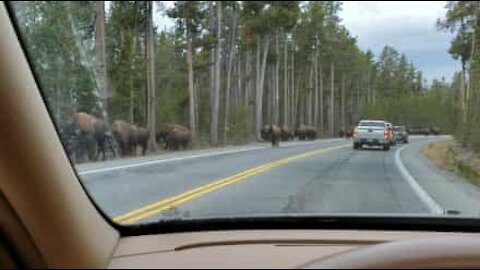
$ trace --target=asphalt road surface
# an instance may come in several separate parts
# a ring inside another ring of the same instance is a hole
[[[205,150],[172,152],[164,155],[125,159],[81,165],[77,167],[81,181],[103,211],[117,222],[124,224],[156,222],[161,219],[231,217],[239,216],[293,214],[376,214],[434,215],[455,214],[472,217],[480,217],[480,189],[451,173],[440,171],[420,154],[421,146],[432,141],[448,139],[448,136],[430,137],[412,136],[409,144],[395,146],[389,152],[376,149],[353,150],[351,141],[343,139],[320,140],[309,142],[297,142],[281,143],[280,148],[273,148],[267,144],[255,144],[239,147],[229,147]]]

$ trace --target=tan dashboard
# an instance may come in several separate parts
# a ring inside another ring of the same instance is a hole
[[[435,237],[447,237],[452,234],[443,233],[357,231],[288,231],[267,231],[237,231],[223,232],[181,233],[162,235],[122,238],[110,264],[108,268],[298,268],[320,259],[324,259],[353,250],[392,242],[408,240],[418,240]],[[455,233],[455,236],[474,237],[474,235]]]

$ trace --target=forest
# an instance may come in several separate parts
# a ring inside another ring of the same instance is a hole
[[[172,7],[166,7],[162,2],[134,1],[81,1],[72,2],[34,1],[29,2],[13,2],[22,39],[27,45],[28,55],[55,123],[60,128],[68,122],[74,112],[98,113],[109,122],[119,119],[147,128],[152,133],[169,124],[180,124],[190,129],[194,147],[239,144],[260,140],[260,129],[267,124],[286,125],[293,128],[303,125],[316,127],[319,137],[335,137],[340,129],[347,129],[363,118],[383,118],[395,124],[411,127],[438,126],[444,133],[453,134],[466,146],[480,150],[479,108],[480,66],[478,8],[476,1],[447,1],[448,14],[437,22],[438,31],[450,31],[456,34],[449,52],[464,67],[450,78],[437,78],[429,82],[407,56],[391,46],[385,46],[379,55],[360,49],[356,40],[343,25],[339,14],[342,8],[341,1],[176,1]],[[174,28],[157,29],[153,20],[158,15],[167,16],[176,22]],[[149,151],[157,150],[155,136],[150,136]]]

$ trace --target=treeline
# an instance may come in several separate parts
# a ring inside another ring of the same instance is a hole
[[[239,143],[260,138],[260,130],[264,124],[276,123],[296,127],[302,124],[316,127],[320,136],[335,136],[339,129],[349,127],[363,117],[384,117],[403,124],[420,125],[432,121],[447,126],[451,115],[450,106],[438,110],[438,104],[451,104],[452,86],[443,81],[435,81],[428,89],[420,71],[402,54],[387,45],[377,58],[369,51],[362,51],[339,18],[341,3],[337,1],[176,1],[173,8],[167,9],[158,1],[155,10],[152,2],[138,1],[111,1],[107,11],[102,2],[88,1],[66,2],[37,1],[13,3],[20,19],[18,23],[28,46],[31,59],[54,117],[60,125],[67,122],[74,111],[94,112],[110,120],[123,119],[153,131],[170,123],[178,123],[190,128],[197,144]],[[166,14],[177,23],[173,29],[156,29],[153,24],[154,14]]]
[[[479,20],[480,10],[480,3],[476,1],[448,1],[446,7],[448,10],[446,17],[438,20],[437,24],[438,30],[451,31],[455,35],[451,42],[449,53],[461,63],[462,70],[455,75],[453,87],[455,104],[457,113],[455,121],[456,125],[455,133],[457,138],[465,148],[472,148],[477,151],[480,151],[480,50],[480,24]]]

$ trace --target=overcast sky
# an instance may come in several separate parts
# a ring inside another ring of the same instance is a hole
[[[343,23],[353,36],[357,37],[360,48],[364,50],[371,49],[377,57],[384,45],[390,45],[394,47],[401,53],[405,53],[411,62],[424,73],[424,77],[430,81],[434,78],[439,78],[443,76],[450,82],[454,72],[460,68],[459,63],[451,58],[448,52],[449,43],[452,37],[450,33],[437,31],[435,25],[438,18],[443,18],[446,12],[444,1],[431,2],[427,1],[394,1],[390,2],[370,1],[357,2],[345,1],[340,15]],[[169,28],[174,25],[172,20],[156,14],[155,23],[159,29]],[[173,2],[163,1],[167,8],[173,6]]]
[[[453,73],[460,68],[460,64],[451,58],[448,52],[449,43],[453,35],[448,32],[440,32],[436,30],[435,24],[438,18],[443,18],[446,12],[444,1],[430,2],[425,1],[409,2],[396,1],[388,2],[367,1],[369,2],[344,2],[341,15],[344,24],[353,36],[357,37],[360,48],[364,50],[371,49],[377,57],[384,45],[390,45],[394,47],[401,53],[405,53],[410,61],[423,72],[425,77],[430,80],[444,76],[449,82],[452,78]]]

